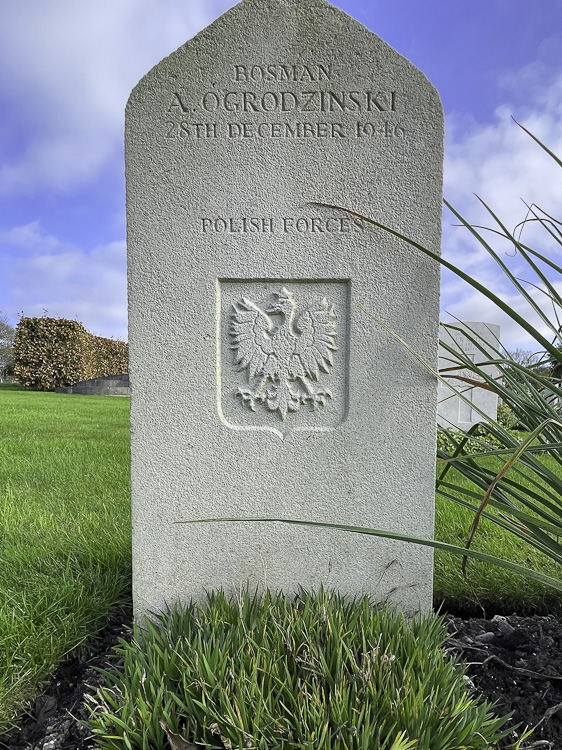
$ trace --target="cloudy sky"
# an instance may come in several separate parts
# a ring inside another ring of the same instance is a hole
[[[93,333],[127,339],[124,190],[122,146],[125,102],[134,84],[156,63],[235,3],[225,0],[0,0],[0,310],[15,326],[21,313],[78,319]],[[472,0],[468,2],[445,0],[336,0],[335,4],[371,29],[422,70],[437,87],[444,105],[447,134],[444,195],[471,221],[490,224],[473,194],[483,197],[511,230],[526,216],[525,202],[538,204],[556,216],[562,217],[562,171],[513,123],[512,116],[529,128],[556,152],[562,155],[562,0]],[[444,216],[444,254],[516,305],[520,304],[496,269],[449,213]],[[531,344],[489,304],[451,277],[444,275],[442,295],[443,320],[449,313],[464,320],[482,320],[502,323],[502,339],[509,348],[532,348]],[[526,228],[523,239],[555,257],[556,251],[537,229]],[[516,272],[525,275],[507,247],[497,247]]]

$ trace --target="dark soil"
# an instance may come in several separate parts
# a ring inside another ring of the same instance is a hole
[[[511,616],[488,619],[475,618],[463,619],[446,614],[446,620],[450,635],[446,648],[469,664],[468,674],[475,689],[496,705],[495,710],[500,715],[513,712],[510,726],[519,725],[506,743],[506,747],[519,738],[526,726],[535,727],[535,731],[522,747],[530,749],[562,750],[562,622],[554,616],[528,617]],[[132,615],[129,608],[118,613],[94,642],[79,657],[71,658],[61,665],[51,683],[17,731],[0,739],[0,747],[16,750],[92,750],[95,746],[90,734],[79,722],[88,716],[83,704],[84,696],[93,691],[89,686],[101,685],[102,679],[94,667],[107,667],[116,662],[108,660],[108,654],[119,637],[127,638]]]
[[[526,727],[535,727],[532,735],[523,744],[524,748],[547,748],[562,750],[562,621],[553,615],[528,617],[497,615],[490,620],[476,618],[464,619],[446,615],[448,630],[452,635],[446,645],[452,652],[469,665],[468,674],[476,689],[490,702],[495,703],[494,711],[501,716],[513,712],[511,724],[520,724],[510,741],[519,737]]]
[[[90,733],[81,723],[90,715],[84,704],[85,696],[94,692],[91,686],[100,686],[104,680],[95,668],[112,668],[117,662],[108,657],[119,638],[130,640],[129,628],[132,623],[132,608],[128,606],[116,612],[106,627],[85,647],[81,647],[76,655],[64,661],[59,667],[50,683],[34,705],[17,730],[6,736],[0,736],[0,748],[12,750],[91,750],[96,747]]]

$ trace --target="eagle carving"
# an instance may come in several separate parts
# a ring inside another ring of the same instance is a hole
[[[235,353],[235,363],[240,371],[247,369],[249,388],[238,388],[236,395],[254,412],[257,404],[265,406],[269,411],[278,412],[284,422],[288,413],[297,411],[301,405],[309,404],[313,410],[323,407],[333,394],[326,388],[315,388],[321,372],[328,374],[333,364],[333,354],[336,350],[336,315],[333,307],[325,298],[310,306],[297,317],[294,294],[284,287],[272,295],[272,303],[264,310],[249,299],[245,297],[234,303],[230,323],[231,348]]]

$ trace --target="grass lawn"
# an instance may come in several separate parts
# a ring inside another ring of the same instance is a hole
[[[130,596],[131,557],[130,552],[129,399],[31,392],[0,383],[0,638],[0,734],[6,730],[58,661],[104,624],[111,609]],[[487,611],[562,612],[559,594],[496,567],[469,561],[468,582],[460,574],[460,558],[437,551],[435,573],[435,600],[457,608],[484,605]],[[473,546],[559,577],[558,567],[490,522],[483,521]],[[437,498],[436,534],[439,539],[455,544],[465,544],[473,514],[447,500]]]
[[[131,559],[130,550],[129,399],[28,392],[4,383],[0,387],[0,602],[0,733],[6,730],[22,707],[60,659],[103,625],[111,609],[130,594]]]
[[[465,579],[461,572],[461,558],[447,553],[435,551],[434,600],[436,605],[444,603],[445,608],[475,613],[481,608],[488,614],[516,614],[562,613],[562,597],[559,592],[497,566],[469,560]],[[562,576],[560,565],[489,520],[482,518],[472,545],[473,549],[497,556],[561,580]],[[465,546],[474,516],[473,512],[437,495],[436,502],[436,522],[435,535],[437,539],[459,545]],[[561,467],[550,457],[545,455],[541,459],[552,472],[561,475]],[[471,484],[455,470],[451,470],[448,479],[453,483],[461,483],[468,488]],[[495,465],[499,471],[501,464],[497,459]],[[498,512],[489,507],[490,514]],[[493,459],[482,459],[490,464]]]

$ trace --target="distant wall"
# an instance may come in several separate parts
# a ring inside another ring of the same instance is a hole
[[[438,422],[441,426],[467,430],[475,424],[486,420],[478,413],[477,408],[494,421],[497,415],[498,397],[493,393],[480,387],[473,387],[459,380],[452,379],[451,384],[467,398],[468,403],[455,394],[442,383],[438,383]],[[441,339],[457,351],[462,351],[471,358],[474,363],[495,357],[491,350],[487,358],[466,334],[446,326],[441,326]],[[500,326],[482,322],[466,322],[453,325],[464,330],[481,345],[486,349],[486,342],[496,349],[499,345],[500,333]],[[441,346],[439,353],[439,369],[450,367],[452,355]],[[497,367],[491,365],[484,368],[490,376],[498,375]],[[462,370],[457,374],[474,379],[475,375],[469,370]]]
[[[73,386],[63,387],[58,387],[54,390],[58,393],[89,395],[118,396],[130,396],[130,383],[128,374],[115,374],[79,382]]]
[[[96,336],[88,332],[80,322],[68,320],[43,317],[39,318],[22,318],[16,328],[14,347],[14,374],[19,383],[25,387],[44,391],[53,390],[58,387],[72,386],[78,382],[107,375],[128,373],[128,348],[126,343]]]

